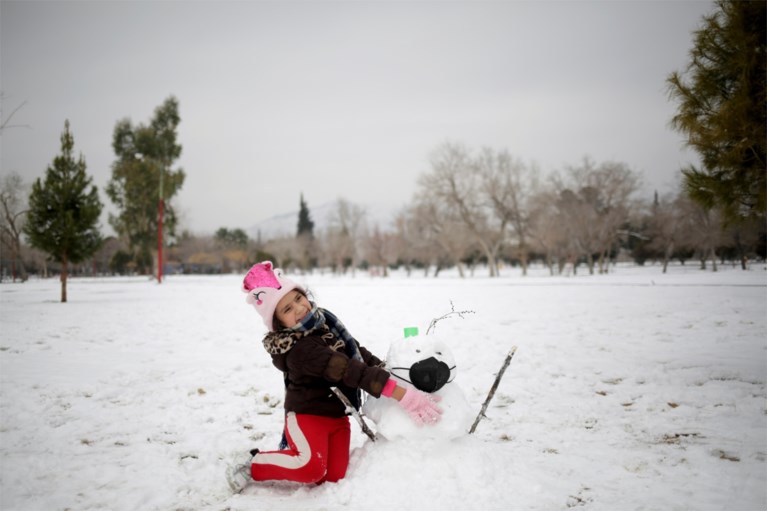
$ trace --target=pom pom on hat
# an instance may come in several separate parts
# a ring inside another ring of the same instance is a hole
[[[280,300],[292,290],[298,289],[305,293],[303,288],[283,275],[282,269],[274,268],[271,261],[265,261],[260,263],[253,265],[243,280],[242,291],[248,294],[246,302],[252,305],[261,316],[266,326],[270,331],[274,331],[273,319],[275,310]]]

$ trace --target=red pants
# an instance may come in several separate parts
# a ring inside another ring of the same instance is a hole
[[[260,452],[254,458],[251,467],[251,475],[255,481],[276,480],[285,480],[306,483],[336,482],[344,477],[348,466],[351,430],[348,417],[334,418],[288,412],[285,421],[285,429],[289,450]]]

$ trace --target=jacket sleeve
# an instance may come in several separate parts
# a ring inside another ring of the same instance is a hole
[[[298,342],[290,351],[286,361],[291,377],[319,377],[334,385],[342,384],[351,388],[358,388],[376,397],[380,397],[383,388],[389,378],[389,373],[380,367],[368,365],[364,362],[351,359],[341,352],[334,351],[317,338],[307,337]]]
[[[358,343],[357,344],[358,348],[360,352],[362,358],[366,365],[371,366],[383,367],[384,365],[383,361],[382,361]]]

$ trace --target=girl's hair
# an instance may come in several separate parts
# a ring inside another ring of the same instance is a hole
[[[276,308],[274,314],[272,323],[275,328],[273,329],[276,331],[288,328],[278,319]],[[301,294],[311,302],[312,302],[312,294],[308,287],[305,291],[300,288],[295,288],[294,290]]]

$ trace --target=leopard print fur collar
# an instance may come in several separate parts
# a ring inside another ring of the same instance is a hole
[[[263,345],[267,352],[273,355],[286,353],[293,347],[298,340],[304,336],[304,333],[298,332],[274,331],[266,334],[263,339]]]
[[[301,339],[309,335],[321,335],[324,339],[328,335],[331,339],[335,336],[329,332],[329,327],[323,325],[320,332],[315,329],[301,332],[281,330],[267,333],[264,337],[262,342],[265,349],[270,355],[277,355],[287,353]],[[340,346],[331,346],[332,349],[337,350],[344,345],[341,340]]]

